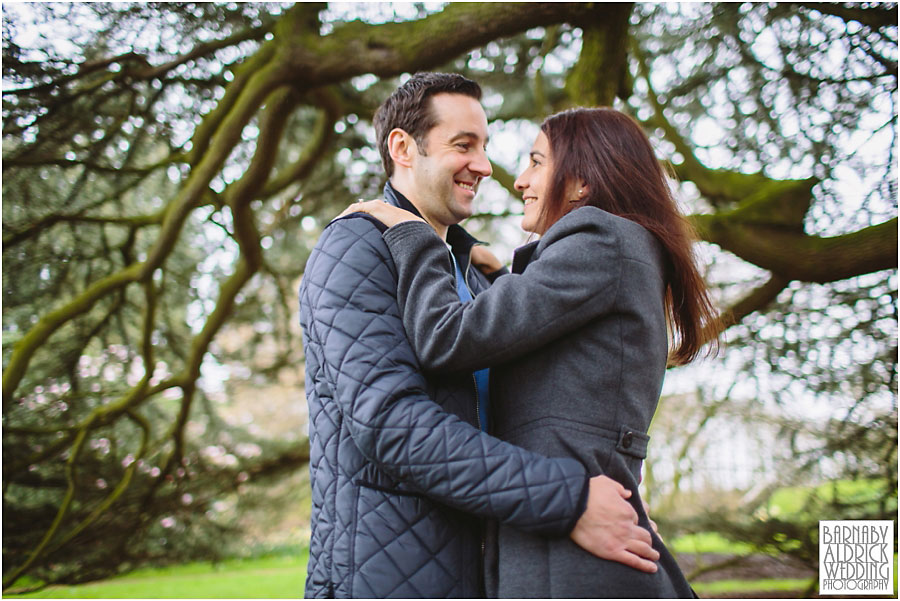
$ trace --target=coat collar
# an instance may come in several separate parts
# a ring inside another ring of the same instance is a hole
[[[530,243],[524,245],[518,248],[514,252],[513,261],[511,271],[513,273],[522,273],[527,265],[529,264],[540,241],[539,239]]]

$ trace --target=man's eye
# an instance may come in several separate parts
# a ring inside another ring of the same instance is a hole
[[[470,148],[470,144],[466,143],[458,143],[457,142],[456,147],[462,150],[466,150],[466,151]]]

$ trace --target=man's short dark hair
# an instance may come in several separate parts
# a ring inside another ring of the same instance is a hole
[[[481,101],[482,91],[479,84],[458,74],[426,72],[420,72],[415,74],[388,97],[375,113],[374,121],[378,147],[387,176],[391,177],[395,168],[388,149],[388,136],[393,129],[399,128],[411,135],[416,142],[421,154],[425,154],[424,142],[427,134],[437,123],[430,100],[432,96],[442,93],[462,94]]]

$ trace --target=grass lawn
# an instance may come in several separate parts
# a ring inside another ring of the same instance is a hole
[[[307,556],[305,549],[301,555],[225,561],[217,565],[206,563],[196,563],[175,567],[139,570],[122,576],[93,583],[71,586],[54,586],[32,593],[20,595],[4,594],[4,598],[271,598],[303,598]]]
[[[18,595],[6,593],[3,598],[76,598],[138,599],[169,598],[175,599],[236,598],[278,599],[278,598],[302,598],[308,550],[304,549],[293,555],[283,555],[253,559],[224,561],[216,565],[204,562],[193,563],[182,566],[138,570],[122,576],[94,583],[72,586],[52,586],[33,593]],[[697,593],[704,598],[728,597],[737,598],[751,598],[767,592],[795,592],[799,595],[809,586],[810,579],[778,579],[730,580],[692,583]],[[698,547],[719,549],[727,541],[701,536],[680,542],[686,547],[694,549]]]
[[[692,583],[692,586],[698,595],[708,598],[713,598],[725,595],[731,596],[740,595],[750,597],[762,592],[796,592],[798,596],[809,587],[811,579],[765,579],[763,580],[721,580],[712,582]]]

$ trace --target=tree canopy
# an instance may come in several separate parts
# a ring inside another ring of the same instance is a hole
[[[447,4],[202,3],[46,4],[3,7],[3,314],[4,590],[27,574],[45,582],[81,582],[146,562],[224,553],[236,523],[222,507],[223,497],[296,474],[309,458],[302,414],[281,420],[298,426],[274,433],[235,413],[235,398],[259,410],[283,396],[302,408],[302,350],[296,316],[296,287],[322,226],[358,196],[377,197],[384,179],[370,123],[375,108],[405,76],[418,70],[458,71],[482,83],[493,138],[494,184],[484,186],[471,228],[502,247],[516,243],[512,218],[522,207],[511,186],[518,159],[543,116],[573,106],[614,105],[638,118],[677,178],[676,189],[696,229],[727,324],[728,351],[718,361],[732,377],[729,385],[711,385],[710,417],[723,406],[747,406],[754,420],[771,416],[796,469],[822,478],[873,477],[884,489],[881,504],[863,515],[885,515],[896,508],[897,390],[897,187],[896,182],[897,6],[818,3],[754,4],[451,3]],[[805,407],[812,397],[826,407],[809,423],[770,407]]]

